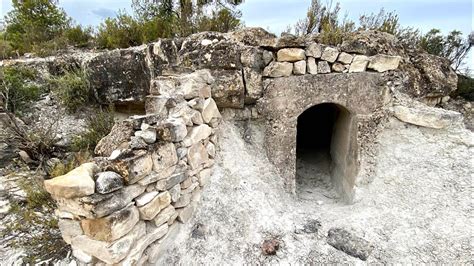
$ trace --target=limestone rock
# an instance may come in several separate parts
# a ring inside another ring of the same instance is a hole
[[[156,114],[161,116],[162,117],[166,117],[170,108],[174,107],[174,100],[168,96],[160,95],[158,96],[150,95],[146,97],[145,105],[145,109],[147,114]]]
[[[141,259],[146,248],[159,239],[163,237],[167,234],[168,230],[168,226],[169,225],[165,224],[150,230],[149,231],[147,227],[147,232],[144,237],[137,240],[135,244],[129,252],[129,254],[118,264],[123,266],[136,265],[144,265],[139,263]]]
[[[397,69],[402,59],[400,56],[392,56],[379,54],[374,56],[370,57],[368,68],[371,69],[375,70],[379,72],[384,72]]]
[[[130,204],[126,207],[105,217],[97,219],[85,219],[81,221],[81,226],[84,231],[85,235],[93,239],[101,241],[111,242],[116,240],[120,238],[130,232],[139,220],[139,214],[137,209],[134,205]]]
[[[213,143],[209,142],[206,146],[206,148],[208,152],[210,158],[214,158],[216,154],[216,152],[215,145]]]
[[[212,128],[205,124],[202,125],[193,127],[188,133],[186,137],[183,141],[183,146],[188,147],[197,143],[202,140],[207,139],[212,133]]]
[[[92,239],[84,235],[78,236],[72,239],[72,244],[73,249],[77,249],[81,250],[87,254],[95,257],[108,264],[114,264],[119,262],[126,257],[136,240],[142,238],[146,233],[146,229],[145,222],[138,222],[135,226],[130,233],[123,237],[113,243],[109,243]]]
[[[214,119],[220,119],[221,117],[221,115],[214,100],[211,98],[207,99],[206,99],[203,104],[202,116],[203,120],[205,123],[209,123]]]
[[[98,167],[93,163],[85,163],[65,175],[61,176],[48,180],[44,182],[45,189],[56,198],[70,198],[86,196],[94,194],[95,190],[95,183],[93,179],[93,176],[96,171],[98,171]]]
[[[138,137],[140,137],[148,144],[153,144],[156,140],[157,136],[155,128],[141,131],[136,131],[134,135]]]
[[[310,43],[306,48],[306,49],[305,53],[307,57],[320,58],[322,55],[322,47],[320,44],[316,43]]]
[[[316,61],[314,57],[308,57],[307,60],[307,69],[308,73],[313,75],[318,74],[317,66]]]
[[[274,57],[272,52],[267,50],[264,50],[263,53],[262,58],[264,62],[264,66],[266,66],[275,59],[274,58]]]
[[[190,204],[186,207],[181,209],[176,210],[178,211],[178,221],[180,221],[182,223],[187,223],[191,219],[195,209],[195,204]]]
[[[164,170],[173,166],[178,162],[178,159],[175,146],[173,143],[166,143],[168,144],[163,144],[158,147],[156,151],[152,154],[153,164],[153,169],[155,172],[159,172]]]
[[[168,206],[171,202],[171,197],[170,193],[167,191],[159,194],[147,204],[138,208],[140,215],[140,219],[145,220],[152,220],[160,211],[161,210]]]
[[[229,33],[232,40],[248,45],[253,46],[259,46],[270,47],[275,45],[277,38],[274,34],[268,32],[262,28],[258,27],[247,27],[242,29]]]
[[[180,172],[172,175],[165,180],[161,180],[160,182],[157,182],[156,188],[161,191],[169,190],[186,179],[188,177],[184,172]]]
[[[177,213],[175,209],[172,205],[169,205],[169,206],[162,210],[161,211],[154,219],[153,221],[156,226],[160,226],[163,224],[168,223],[168,225],[170,225],[169,220],[177,217]]]
[[[341,52],[338,57],[337,61],[347,65],[347,64],[351,64],[354,57],[353,55],[343,52]]]
[[[207,163],[208,159],[209,160],[207,151],[205,147],[204,147],[202,143],[198,143],[191,146],[188,150],[188,154],[187,159],[188,157],[188,163],[191,167],[191,169],[196,169],[203,165]]]
[[[393,107],[393,111],[395,116],[402,121],[405,122],[416,125],[426,127],[438,129],[446,128],[454,124],[461,123],[462,117],[460,113],[437,108],[430,107],[418,108],[412,108],[398,105]]]
[[[223,108],[241,108],[244,106],[245,94],[245,89],[241,70],[229,70],[223,69],[221,70],[212,70],[212,76],[216,77],[216,81],[212,87],[212,95],[218,107]]]
[[[291,75],[293,70],[293,64],[288,62],[272,62],[264,69],[263,76],[266,77],[271,77],[275,78],[280,77],[287,77]]]
[[[169,190],[171,197],[171,201],[174,202],[178,201],[179,198],[181,194],[181,186],[182,185],[178,184],[174,186]]]
[[[174,165],[159,171],[154,171],[139,181],[138,182],[139,185],[145,186],[161,180],[166,179],[172,175],[175,171],[176,170],[176,166]]]
[[[293,74],[298,75],[302,75],[306,74],[306,61],[304,60],[296,62],[294,64],[293,70]]]
[[[61,232],[61,234],[63,238],[66,243],[71,244],[71,240],[76,236],[82,235],[83,231],[81,227],[80,222],[76,220],[64,219],[59,219],[58,224],[58,226]]]
[[[251,68],[244,68],[243,71],[245,83],[245,103],[248,104],[254,103],[262,96],[263,92],[262,76],[261,73]]]
[[[197,175],[200,186],[202,187],[206,185],[210,182],[211,173],[211,169],[207,168],[202,170]]]
[[[106,171],[108,172],[101,172],[96,175],[96,181],[95,183],[96,191],[101,194],[105,194],[110,193],[119,189],[123,187],[123,181],[122,177],[118,174],[114,172],[110,171]]]
[[[203,98],[209,98],[211,95],[211,84],[215,81],[208,70],[198,70],[193,73],[179,77],[179,84],[178,93],[182,94],[186,100],[191,99],[198,97]]]
[[[362,72],[366,71],[367,66],[369,62],[369,58],[366,56],[361,55],[357,55],[355,56],[354,56],[353,60],[349,68],[349,73],[353,73]]]
[[[191,193],[186,193],[188,194],[182,194],[178,201],[172,205],[176,208],[182,208],[188,206],[191,201],[192,195]]]
[[[156,197],[159,193],[156,191],[150,191],[152,192],[147,192],[141,195],[135,199],[136,206],[139,207],[143,206],[147,204]]]
[[[132,136],[130,140],[130,148],[134,150],[145,149],[149,146],[148,145],[141,137]],[[113,160],[115,159],[119,156],[110,159]]]
[[[74,258],[85,264],[89,264],[92,263],[94,258],[90,255],[85,253],[82,251],[78,249],[74,249],[73,247],[72,252],[72,256],[73,254]]]
[[[177,142],[181,141],[185,138],[187,134],[187,130],[186,125],[183,119],[179,118],[168,118],[165,122],[161,123],[157,128],[159,139],[167,141]]]
[[[133,126],[129,121],[123,121],[114,125],[110,133],[99,141],[94,151],[99,156],[109,157],[113,151],[118,149],[121,145],[126,144],[132,135],[134,131]]]
[[[147,152],[142,150],[138,150],[127,157],[116,160],[110,163],[108,169],[118,173],[124,178],[126,184],[133,184],[137,182],[149,174],[150,174],[153,168],[153,160],[152,155]]]
[[[322,74],[326,74],[331,72],[331,69],[329,63],[326,61],[319,61],[318,64],[318,73]]]
[[[247,47],[242,51],[241,52],[241,62],[244,67],[246,67],[254,69],[259,70],[263,69],[264,65],[263,56],[263,52],[261,49],[254,47]]]
[[[303,49],[297,48],[283,48],[285,49],[280,49],[277,53],[277,60],[280,62],[294,62],[304,60],[306,59],[305,52]]]
[[[337,59],[339,55],[339,51],[335,48],[331,47],[326,47],[323,52],[321,58],[323,60],[332,63],[334,63]]]
[[[176,93],[177,79],[173,76],[157,76],[151,83],[150,92],[153,96],[150,97],[150,101],[149,105],[151,113],[154,110],[159,111],[156,113],[162,113],[165,109],[167,101],[163,100],[168,99],[174,94],[178,94]],[[147,107],[146,110],[150,110]]]
[[[328,237],[327,240],[328,244],[339,250],[340,250],[351,256],[356,257],[364,261],[366,261],[370,255],[374,247],[367,241],[359,237],[358,237],[343,229],[337,228],[331,228],[328,233]]]
[[[332,69],[334,72],[338,72],[340,73],[344,71],[345,70],[345,66],[343,64],[339,63],[335,62],[337,63],[335,63],[332,65]]]

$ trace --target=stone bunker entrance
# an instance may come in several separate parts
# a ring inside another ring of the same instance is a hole
[[[304,111],[297,119],[296,150],[296,191],[299,196],[305,198],[314,198],[322,195],[329,198],[338,198],[341,191],[341,186],[346,181],[348,172],[347,157],[349,150],[350,129],[351,115],[347,109],[339,105],[332,103],[323,103],[311,107]]]

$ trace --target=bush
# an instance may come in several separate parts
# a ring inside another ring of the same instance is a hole
[[[21,66],[8,66],[0,69],[0,95],[2,98],[4,104],[3,108],[11,112],[19,114],[28,107],[31,102],[39,99],[40,95],[44,92],[44,88],[35,83],[38,78],[38,74],[36,70]]]
[[[93,38],[93,30],[91,27],[83,28],[79,25],[75,26],[65,30],[64,35],[70,45],[72,45],[76,47],[82,47],[80,48],[86,47],[90,45]]]
[[[70,71],[61,76],[53,78],[49,80],[52,92],[56,95],[63,106],[66,107],[69,112],[75,112],[81,107],[88,103],[92,102],[91,92],[90,85],[85,72],[81,70],[74,71]]]
[[[468,76],[462,75],[458,75],[458,83],[457,90],[453,92],[452,96],[457,97],[455,96],[459,96],[469,101],[474,101],[474,78],[472,78]]]
[[[115,122],[114,119],[114,110],[112,106],[107,109],[98,111],[96,115],[88,117],[87,124],[87,130],[82,134],[74,139],[73,144],[73,151],[89,151],[93,152],[98,142],[104,137],[109,134]]]
[[[52,178],[64,175],[86,162],[90,161],[91,157],[91,156],[90,152],[86,150],[87,151],[84,151],[74,152],[71,157],[64,161],[66,162],[60,162],[54,165],[48,174]]]
[[[98,33],[96,37],[96,41],[99,48],[115,49],[116,48],[123,48],[140,45],[142,44],[142,33],[141,26],[137,20],[130,16],[124,13],[119,13],[116,18],[108,18],[100,25],[98,29]]]

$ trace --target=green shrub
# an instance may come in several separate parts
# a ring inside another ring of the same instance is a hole
[[[76,47],[86,47],[90,45],[91,41],[93,38],[93,29],[90,27],[84,28],[79,25],[77,25],[65,30],[64,35],[70,45],[72,45]]]
[[[96,41],[99,48],[115,49],[116,48],[123,48],[140,45],[142,44],[142,32],[140,23],[132,17],[124,13],[119,13],[116,18],[108,18],[100,25],[98,29],[98,33],[96,37]]]
[[[0,94],[3,99],[4,104],[3,108],[11,112],[19,114],[28,107],[31,102],[38,100],[40,96],[44,91],[44,87],[37,84],[38,74],[36,70],[22,66],[8,66],[0,69]]]
[[[462,75],[458,75],[458,83],[457,90],[453,92],[453,96],[459,96],[469,101],[474,101],[474,78],[468,76]]]
[[[85,72],[81,70],[77,70],[75,71],[70,71],[61,76],[52,78],[49,82],[51,86],[53,92],[58,98],[62,105],[67,108],[68,111],[72,112],[76,112],[79,108],[92,101],[90,86],[87,76]]]
[[[87,150],[93,152],[98,142],[104,137],[109,134],[115,122],[114,119],[114,111],[113,107],[108,107],[110,108],[104,110],[102,109],[97,112],[94,116],[89,116],[87,120],[87,130],[82,134],[74,139],[73,144],[73,150],[78,151],[85,151]]]
[[[86,162],[90,161],[91,157],[91,153],[87,150],[84,151],[74,152],[71,157],[72,158],[69,158],[63,162],[58,163],[53,167],[49,173],[49,176],[52,178],[64,175]]]

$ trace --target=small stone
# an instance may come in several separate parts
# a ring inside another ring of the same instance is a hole
[[[294,64],[293,70],[293,74],[298,75],[302,75],[306,74],[306,61],[304,60],[296,62]]]
[[[122,237],[130,232],[139,220],[139,216],[137,208],[134,205],[130,204],[124,208],[105,217],[97,219],[85,219],[81,221],[81,226],[84,231],[84,234],[92,239],[102,241],[111,242],[116,240]]]
[[[264,69],[263,74],[264,77],[271,77],[275,78],[280,77],[286,77],[291,76],[293,69],[293,64],[289,62],[272,62]]]
[[[142,149],[146,149],[148,146],[148,145],[144,140],[143,138],[136,136],[132,136],[130,142],[130,148],[136,150]]]
[[[61,232],[61,234],[63,238],[66,243],[71,244],[71,240],[76,236],[84,234],[79,221],[67,219],[59,219],[58,224],[58,226]]]
[[[186,207],[181,209],[176,210],[178,211],[178,221],[180,221],[182,223],[186,223],[192,218],[192,214],[194,213],[195,208],[194,204],[190,204]]]
[[[187,159],[188,157],[188,163],[191,167],[192,170],[197,169],[201,166],[205,165],[209,159],[208,153],[206,149],[203,145],[202,143],[197,143],[189,148],[188,150],[188,154]]]
[[[322,47],[320,44],[316,43],[312,43],[306,47],[305,53],[307,57],[320,58],[322,54]]]
[[[61,176],[48,180],[44,181],[44,185],[46,190],[51,194],[56,197],[63,198],[68,198],[81,197],[90,195],[94,194],[95,190],[95,183],[93,179],[93,176],[96,171],[98,171],[98,167],[93,163],[85,163],[65,175]]]
[[[171,197],[171,201],[174,203],[178,201],[181,195],[181,186],[182,185],[178,184],[174,186],[169,190]]]
[[[21,149],[18,153],[18,154],[22,160],[22,161],[26,163],[26,164],[33,163],[33,161],[29,155],[28,154],[28,153],[22,150]]]
[[[185,147],[181,147],[177,149],[177,155],[179,160],[180,160],[186,157],[187,153],[187,150],[189,150]]]
[[[366,56],[361,55],[357,55],[355,56],[354,56],[353,60],[349,68],[349,73],[355,73],[362,72],[366,71],[367,66],[369,62],[369,58]]]
[[[307,60],[307,69],[308,73],[313,75],[318,74],[317,66],[316,61],[317,60],[313,57],[308,57]]]
[[[263,53],[262,58],[264,62],[265,66],[269,65],[268,64],[274,60],[274,57],[272,52],[270,51],[264,50]]]
[[[159,125],[157,129],[157,133],[160,139],[166,141],[177,142],[182,141],[186,136],[188,134],[186,124],[184,120],[180,118],[169,118],[163,123]]]
[[[370,61],[367,68],[375,70],[378,72],[384,72],[397,69],[402,59],[400,56],[396,56],[382,55],[381,54],[370,57]]]
[[[184,75],[179,77],[179,93],[182,93],[185,99],[187,100],[199,97],[200,98],[207,98],[211,97],[211,85],[214,81],[211,74],[210,74],[209,70],[198,70],[190,74]]]
[[[330,73],[331,71],[329,63],[325,61],[319,61],[318,64],[318,73],[325,74]]]
[[[188,194],[192,193],[198,186],[199,188],[199,183],[197,182],[192,182],[191,184],[184,189],[182,186],[182,188],[181,195]]]
[[[337,61],[342,63],[343,64],[347,65],[352,63],[353,57],[355,57],[350,54],[343,52],[342,52],[338,57]]]
[[[145,220],[151,220],[159,213],[161,209],[163,209],[171,203],[171,196],[169,192],[165,191],[156,196],[153,200],[146,205],[138,208],[140,215],[140,219]]]
[[[373,249],[374,248],[372,244],[365,240],[352,234],[344,229],[336,228],[331,228],[328,232],[327,243],[337,249],[340,250],[349,255],[360,259],[366,261],[370,255]]]
[[[294,62],[307,59],[306,58],[304,49],[296,48],[282,48],[284,49],[280,49],[277,53],[277,60],[280,62]]]
[[[185,189],[192,185],[193,184],[192,177],[190,177],[188,178],[181,183],[181,189]]]
[[[198,173],[198,180],[201,187],[207,185],[210,181],[211,173],[211,169],[207,168],[208,169],[204,169]]]
[[[183,146],[188,147],[197,143],[202,140],[207,139],[212,133],[212,128],[205,124],[201,124],[203,125],[196,126],[189,130],[187,135],[185,139],[183,141]]]
[[[96,191],[101,194],[105,194],[110,193],[119,189],[123,187],[123,177],[116,173],[111,171],[106,171],[108,172],[102,172],[97,174],[96,176],[96,180],[95,184],[96,188]]]
[[[158,172],[160,172],[177,164],[178,160],[176,149],[175,145],[172,143],[167,143],[159,146],[157,150],[152,154],[153,166],[153,171]]]
[[[152,192],[148,192],[141,195],[135,199],[136,206],[139,207],[143,206],[147,204],[156,197],[159,193],[156,191],[150,191]]]
[[[76,259],[85,264],[89,264],[93,262],[93,257],[78,249],[72,249],[72,254]]]
[[[169,177],[175,172],[176,166],[172,166],[159,171],[155,171],[146,176],[142,179],[138,181],[138,185],[139,184],[143,186],[146,186],[150,184],[154,183],[158,181],[163,180]]]
[[[177,202],[172,205],[176,208],[182,208],[188,206],[191,201],[192,195],[193,194],[189,193],[187,194],[182,194]]]
[[[206,148],[208,152],[210,158],[215,158],[216,153],[215,146],[212,142],[209,142],[206,146]]]
[[[129,252],[129,253],[119,264],[123,266],[136,265],[144,265],[143,263],[139,263],[144,256],[145,249],[158,240],[163,237],[168,233],[168,226],[169,225],[165,224],[158,227],[154,227],[149,230],[147,225],[147,232],[145,236],[137,240],[136,242]]]
[[[192,108],[200,112],[202,112],[204,107],[204,102],[205,100],[201,98],[195,98],[189,101],[188,100],[188,105]]]
[[[152,144],[156,141],[157,133],[156,135],[156,130],[152,128],[153,129],[149,129],[141,131],[136,131],[134,135],[138,137],[140,137],[148,144]]]
[[[207,99],[206,99],[203,104],[202,116],[204,123],[210,123],[212,120],[221,118],[221,115],[214,100],[211,98]]]
[[[276,252],[279,250],[280,244],[279,240],[275,239],[272,239],[268,240],[264,240],[263,244],[261,246],[262,253],[265,255],[276,255]]]
[[[112,152],[109,158],[108,159],[112,161],[118,158],[121,154],[121,150],[117,149],[113,151]]]
[[[175,216],[176,218],[177,214],[177,213],[175,209],[172,205],[169,205],[169,206],[162,210],[161,211],[153,220],[154,223],[156,227],[163,225],[161,224],[168,223],[169,225],[168,221]]]
[[[337,72],[341,73],[345,70],[345,66],[343,64],[339,63],[336,62],[336,64],[335,62],[332,66],[332,70],[335,72]]]
[[[339,53],[339,52],[336,48],[330,47],[326,47],[323,52],[321,58],[321,60],[327,61],[328,62],[333,63],[337,60]]]

